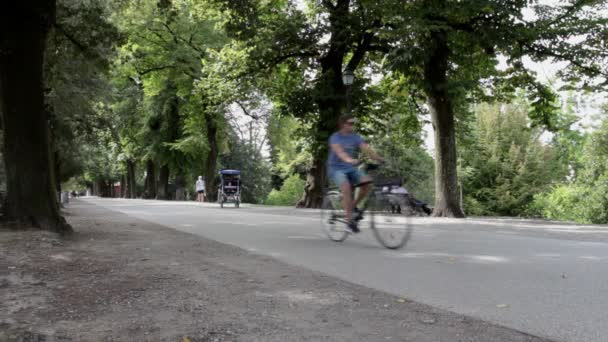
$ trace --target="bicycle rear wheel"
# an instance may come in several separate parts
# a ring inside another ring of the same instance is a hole
[[[337,192],[330,192],[324,197],[321,209],[321,222],[324,231],[331,240],[337,242],[342,242],[348,237],[348,233],[345,221],[345,214],[341,206],[341,194]]]
[[[369,222],[370,228],[373,232],[376,239],[385,247],[389,249],[398,249],[403,247],[410,238],[412,226],[408,215],[401,214],[395,211],[392,207],[396,199],[389,197],[392,195],[376,194],[371,194],[368,200],[367,210],[369,217]]]

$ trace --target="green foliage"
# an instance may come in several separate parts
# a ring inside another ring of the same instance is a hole
[[[606,195],[608,190],[608,177],[604,175],[590,184],[583,184],[579,183],[559,185],[549,192],[537,195],[534,202],[531,206],[530,213],[550,219],[570,221],[581,223],[585,223],[604,224],[608,223],[608,196]]]
[[[407,79],[397,74],[389,74],[378,83],[369,89],[364,111],[366,115],[360,117],[359,131],[366,136],[369,142],[378,153],[386,159],[387,163],[381,170],[380,178],[401,178],[408,190],[419,199],[432,203],[434,199],[434,174],[433,159],[423,147],[422,125],[428,113],[418,105],[418,100],[413,89]]]
[[[203,116],[200,89],[212,82],[201,82],[197,80],[205,76],[203,69],[205,60],[214,50],[222,47],[225,42],[221,33],[215,29],[216,20],[211,8],[205,12],[200,6],[201,2],[185,1],[178,5],[169,3],[162,9],[153,2],[139,4],[131,3],[115,13],[114,20],[127,38],[115,63],[116,77],[139,87],[143,93],[143,101],[138,101],[137,93],[133,96],[132,106],[128,106],[128,116],[135,119],[133,128],[125,131],[124,135],[130,137],[138,136],[140,140],[132,142],[143,147],[145,157],[157,161],[160,165],[168,164],[174,169],[180,172],[192,165],[193,161],[202,159],[206,153]],[[217,113],[218,109],[214,107],[207,110]]]
[[[273,163],[273,172],[282,178],[286,178],[295,173],[304,174],[310,166],[312,162],[312,157],[310,153],[309,145],[303,136],[304,130],[303,126],[298,120],[291,116],[282,115],[277,111],[272,111],[267,127],[271,150],[271,159]]]
[[[576,121],[573,107],[563,111],[555,91],[537,79],[523,64],[523,57],[569,61],[559,74],[576,88],[593,89],[604,87],[606,76],[606,3],[598,1],[567,1],[549,6],[538,2],[481,0],[461,1],[392,0],[306,1],[307,9],[301,11],[293,0],[187,0],[177,1],[59,0],[56,29],[49,39],[45,70],[47,102],[62,181],[82,173],[84,182],[117,181],[125,172],[126,159],[138,163],[137,179],[141,182],[143,174],[138,167],[150,159],[157,165],[170,165],[171,174],[186,177],[188,187],[205,168],[208,154],[217,145],[220,153],[219,166],[243,170],[243,200],[293,206],[301,197],[304,185],[301,176],[321,159],[328,137],[335,128],[336,116],[346,108],[347,90],[340,80],[344,69],[354,70],[357,78],[350,90],[353,111],[360,120],[359,130],[389,162],[382,176],[404,176],[406,187],[421,200],[434,200],[433,159],[422,147],[422,125],[430,119],[423,105],[430,90],[446,89],[456,122],[460,162],[459,169],[468,213],[482,215],[533,215],[584,222],[605,222],[608,132],[605,124],[589,137],[571,128]],[[270,163],[263,155],[264,145],[238,134],[230,109],[237,102],[256,109],[271,101],[268,111],[250,116],[265,120],[270,148]],[[436,66],[437,48],[444,43],[446,63],[445,80],[428,77]],[[471,115],[472,102],[508,102],[519,89],[521,98],[508,104],[483,104]],[[535,10],[536,17],[525,22],[520,15],[525,7]],[[540,141],[544,128],[553,132],[551,141]],[[210,122],[217,126],[216,141],[208,133]],[[499,56],[506,56],[507,69],[499,68]],[[275,188],[283,187],[269,193],[272,179]]]
[[[584,88],[601,85],[608,75],[606,58],[597,47],[605,42],[605,31],[608,19],[605,14],[606,2],[571,0],[553,4],[544,4],[527,1],[505,1],[483,0],[459,1],[382,1],[385,20],[397,29],[385,32],[386,39],[398,41],[386,60],[388,67],[402,72],[421,89],[437,86],[436,81],[428,78],[423,66],[429,63],[436,48],[444,39],[447,43],[445,53],[450,62],[447,78],[451,95],[454,99],[475,98],[483,101],[508,94],[519,88],[525,88],[530,101],[529,113],[533,123],[552,127],[552,118],[557,109],[555,105],[556,94],[547,86],[538,81],[535,74],[524,66],[522,57],[527,56],[536,61],[550,59],[568,61],[567,67],[560,69],[560,76]],[[521,20],[523,10],[532,10],[536,16],[532,21]],[[498,68],[498,54],[506,56],[509,69]]]
[[[108,117],[98,110],[99,103],[108,100],[111,91],[108,81],[108,67],[114,54],[114,43],[119,33],[109,20],[110,12],[109,2],[103,1],[62,0],[57,3],[57,22],[47,45],[45,64],[45,81],[47,89],[45,96],[46,107],[49,113],[53,136],[52,146],[59,171],[57,177],[60,182],[82,173],[87,156],[83,144],[95,137],[94,129],[109,127]]]
[[[605,31],[608,21],[605,12],[607,3],[599,1],[567,1],[546,5],[532,1],[504,1],[482,0],[460,1],[395,1],[382,1],[383,18],[395,28],[385,33],[388,40],[395,42],[386,61],[389,68],[402,73],[429,98],[429,105],[435,113],[434,118],[438,148],[436,166],[444,176],[437,181],[445,201],[441,202],[436,215],[461,215],[457,199],[457,171],[454,135],[456,129],[462,129],[461,120],[466,119],[469,105],[475,102],[490,101],[513,94],[516,89],[525,89],[529,104],[527,108],[531,126],[541,126],[553,131],[559,129],[555,122],[560,109],[555,105],[557,96],[551,88],[538,81],[535,74],[524,66],[524,57],[531,57],[535,62],[550,59],[569,62],[559,73],[584,88],[589,83],[589,76],[597,79],[596,86],[605,88],[608,72],[605,54],[600,53],[606,41]],[[515,214],[517,205],[530,200],[530,194],[510,192],[511,186],[502,181],[512,179],[517,170],[504,170],[495,173],[510,175],[489,181],[484,186],[474,186],[475,196],[479,202],[489,201],[489,212]],[[479,192],[484,188],[496,186],[495,181],[502,185],[503,194]],[[530,20],[522,18],[522,12],[532,9],[537,16]],[[499,56],[505,56],[508,68],[499,67]],[[516,146],[509,156],[526,155],[527,151],[518,151]],[[450,123],[455,119],[459,120],[455,127]],[[585,81],[576,78],[584,74]],[[518,165],[522,161],[511,160]]]
[[[242,201],[249,203],[263,203],[271,190],[270,177],[271,171],[270,164],[262,156],[260,152],[251,144],[241,141],[234,135],[230,140],[228,152],[221,156],[220,163],[222,168],[233,169],[237,169],[241,171],[242,194]]]
[[[608,223],[608,119],[604,121],[598,129],[586,137],[579,160],[581,164],[571,182],[559,185],[548,191],[535,197],[535,201],[531,207],[530,212],[547,218],[574,221],[582,223]]]
[[[69,179],[61,185],[62,190],[67,191],[75,191],[77,192],[86,191],[86,184],[82,178],[76,177],[74,177]]]
[[[388,177],[395,175],[399,176],[410,193],[418,199],[433,204],[435,196],[434,173],[434,164],[433,159],[425,149],[419,146],[410,146],[403,144],[395,144],[390,142],[390,140],[384,140],[374,146],[382,156],[386,158],[388,162],[382,172]]]
[[[298,118],[306,131],[306,149],[314,156],[316,164],[324,159],[329,136],[335,130],[337,118],[346,108],[346,90],[341,80],[342,70],[347,69],[357,72],[357,78],[352,88],[353,110],[362,116],[367,114],[361,109],[367,95],[367,86],[371,79],[363,70],[372,60],[380,57],[386,47],[386,42],[382,41],[377,33],[386,28],[379,15],[379,9],[375,3],[367,1],[306,1],[307,10],[303,10],[292,1],[239,1],[215,0],[222,5],[228,17],[224,24],[229,33],[247,47],[247,65],[248,75],[253,75],[260,80],[259,84],[281,115],[290,115]]]
[[[563,184],[565,185],[558,185],[549,192],[535,195],[533,203],[530,204],[529,212],[530,214],[550,219],[569,221],[574,221],[582,223],[592,223],[589,219],[587,203],[588,194],[585,188],[580,186]]]
[[[286,179],[281,189],[279,190],[273,189],[269,194],[265,204],[272,205],[290,206],[294,206],[302,197],[304,191],[304,187],[305,183],[298,175],[292,175]]]
[[[533,200],[535,195],[546,191],[557,182],[565,180],[566,170],[561,164],[554,148],[541,142],[540,137],[543,131],[537,128],[531,128],[527,104],[523,102],[516,102],[509,104],[482,104],[477,107],[475,125],[473,131],[474,141],[461,155],[461,180],[464,192],[465,211],[472,215],[488,215],[517,216],[524,215],[528,206]]]

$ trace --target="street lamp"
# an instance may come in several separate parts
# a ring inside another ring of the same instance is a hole
[[[353,71],[349,69],[345,69],[342,76],[342,80],[344,85],[349,87],[353,84],[354,80],[354,76],[355,78]]]
[[[346,85],[346,92],[347,108],[347,112],[350,114],[352,110],[351,105],[351,87],[354,82],[354,80],[355,76],[353,71],[349,69],[344,69],[342,76],[342,80],[345,87]]]

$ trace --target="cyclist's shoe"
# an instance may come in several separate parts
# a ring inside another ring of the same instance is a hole
[[[356,222],[358,222],[362,220],[363,218],[363,211],[358,208],[355,207],[353,213],[354,215],[353,220]]]
[[[347,226],[352,232],[353,233],[359,233],[360,231],[360,230],[356,221],[351,221]]]

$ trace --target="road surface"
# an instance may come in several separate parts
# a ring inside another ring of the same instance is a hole
[[[533,334],[561,341],[582,342],[608,342],[608,227],[561,224],[538,221],[499,219],[487,220],[475,219],[459,220],[426,218],[416,221],[412,237],[404,249],[396,251],[382,249],[367,229],[341,243],[330,242],[321,231],[319,215],[313,210],[265,207],[220,208],[214,204],[135,200],[87,198],[86,201],[142,219],[198,235],[321,272],[355,283],[455,312],[464,314]]]

